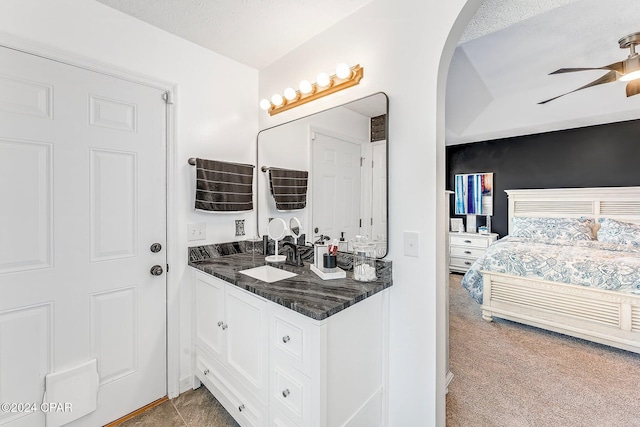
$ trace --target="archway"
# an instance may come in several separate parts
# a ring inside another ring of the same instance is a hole
[[[445,133],[445,108],[447,76],[453,53],[466,27],[484,0],[466,0],[452,27],[444,44],[439,64],[437,90],[436,142],[437,146],[436,172],[437,176],[436,185],[438,191],[437,202],[437,222],[439,226],[437,231],[440,247],[444,247],[449,227],[447,219],[446,178]],[[449,306],[448,295],[449,277],[445,254],[442,250],[437,261],[436,282],[439,286],[436,292],[437,304],[436,322],[437,320],[436,365],[437,378],[436,383],[436,393],[438,400],[436,404],[436,415],[437,425],[442,426],[446,425],[446,394],[448,367],[448,350]]]

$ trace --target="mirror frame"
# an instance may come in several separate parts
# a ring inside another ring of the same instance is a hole
[[[379,91],[354,100],[349,101],[342,104],[285,122],[259,131],[256,137],[256,165],[259,165],[259,143],[260,135],[264,132],[275,129],[302,119],[306,119],[317,114],[343,107],[346,105],[357,102],[376,95],[383,95],[385,104],[386,114],[385,126],[386,144],[386,163],[385,167],[386,179],[386,189],[385,193],[386,205],[385,209],[386,219],[386,248],[384,254],[376,258],[381,259],[387,256],[389,249],[389,163],[389,119],[390,115],[389,108],[389,97],[385,92]],[[259,214],[259,199],[261,196],[257,184],[258,180],[256,178],[256,200],[255,204],[256,216],[256,235],[261,236],[260,231]],[[256,166],[256,174],[261,173],[260,168]],[[310,230],[304,230],[307,235]]]

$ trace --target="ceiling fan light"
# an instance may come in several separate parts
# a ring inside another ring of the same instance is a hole
[[[629,81],[633,80],[640,79],[640,70],[638,70],[625,74],[619,78],[619,80],[624,81]]]

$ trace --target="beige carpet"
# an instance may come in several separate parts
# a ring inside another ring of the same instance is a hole
[[[489,323],[482,320],[479,306],[460,285],[461,275],[450,274],[450,368],[455,376],[449,387],[447,398],[447,427],[532,426],[592,426],[615,427],[640,426],[640,355],[499,319]]]

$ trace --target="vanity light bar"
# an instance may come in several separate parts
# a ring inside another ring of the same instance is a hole
[[[279,113],[350,87],[358,85],[363,76],[363,68],[359,64],[351,67],[345,64],[339,64],[336,68],[336,73],[330,76],[325,73],[319,73],[316,79],[316,83],[311,83],[307,80],[303,80],[299,86],[299,91],[292,88],[285,89],[284,96],[276,93],[272,96],[271,101],[264,99],[260,101],[260,107],[272,116]]]

